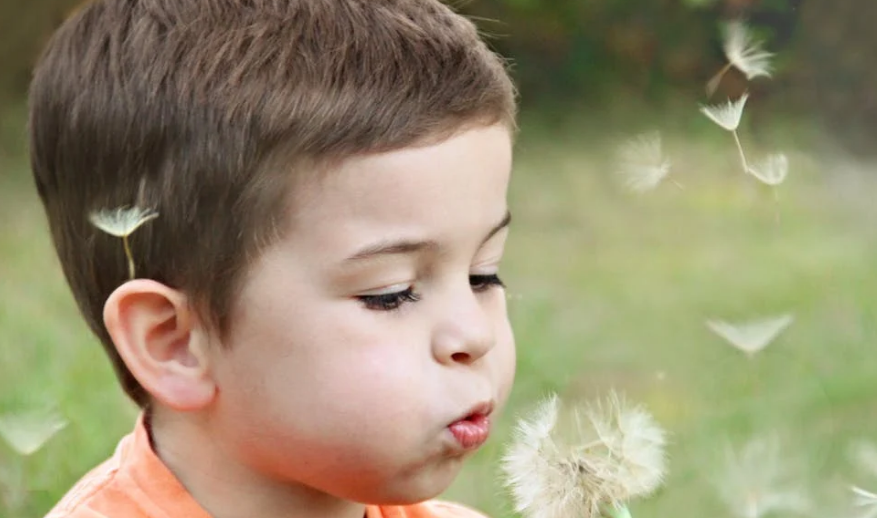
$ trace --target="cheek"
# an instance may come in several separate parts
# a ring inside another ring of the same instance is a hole
[[[504,290],[496,290],[497,297],[491,300],[489,307],[494,320],[495,345],[490,354],[492,357],[491,362],[492,378],[495,384],[500,405],[504,403],[508,397],[515,378],[516,364],[516,347],[514,333],[508,315],[505,294]]]
[[[266,340],[238,344],[242,349],[251,346],[257,351],[254,355],[240,354],[235,368],[227,371],[232,379],[223,404],[221,421],[227,447],[245,463],[281,477],[304,478],[326,481],[338,479],[340,466],[356,466],[355,472],[392,466],[404,459],[415,458],[433,423],[429,386],[425,384],[425,364],[416,352],[418,345],[406,342],[405,334],[386,324],[377,332],[362,321],[348,319],[326,326],[323,333],[293,333],[273,336],[278,340],[269,346]],[[313,472],[300,472],[300,465],[308,465]],[[389,426],[400,421],[411,426]]]
[[[236,349],[228,359],[228,374],[224,376],[228,386],[228,397],[239,411],[255,414],[249,421],[255,426],[283,427],[304,432],[311,428],[333,427],[346,432],[348,422],[357,427],[373,417],[388,419],[409,415],[420,397],[418,381],[422,382],[422,369],[428,356],[422,340],[391,322],[383,322],[355,307],[341,314],[301,315],[294,321],[290,319],[251,322],[249,339],[233,345]]]
[[[503,404],[507,398],[513,385],[516,371],[516,346],[513,331],[507,319],[504,325],[500,326],[497,336],[496,350],[499,357],[498,364],[499,362],[497,377],[498,391]]]
[[[404,405],[406,386],[415,392],[419,372],[422,368],[428,349],[423,339],[413,330],[390,318],[381,319],[356,308],[326,321],[324,331],[307,344],[296,348],[295,368],[302,378],[302,382],[316,391],[324,391],[325,398],[332,400],[326,404],[360,409],[367,414],[369,401],[372,407],[382,401]]]

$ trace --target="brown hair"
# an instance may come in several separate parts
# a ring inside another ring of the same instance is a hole
[[[503,62],[480,39],[474,24],[436,0],[98,0],[82,8],[55,33],[37,66],[30,92],[31,165],[63,270],[85,319],[101,340],[127,393],[142,407],[149,398],[123,364],[102,322],[102,308],[110,293],[127,279],[126,260],[119,240],[97,230],[88,222],[88,214],[99,209],[136,205],[156,209],[161,215],[135,232],[130,241],[139,277],[150,278],[187,292],[211,325],[224,332],[237,287],[249,262],[282,231],[280,221],[290,195],[291,171],[356,155],[396,149],[447,136],[468,124],[515,123],[515,94]]]

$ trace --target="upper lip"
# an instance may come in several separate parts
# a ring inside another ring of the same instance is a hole
[[[461,421],[476,415],[488,416],[494,409],[494,403],[492,400],[488,400],[477,403],[472,406],[464,413],[452,422]]]

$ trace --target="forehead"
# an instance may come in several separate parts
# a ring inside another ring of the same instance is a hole
[[[495,224],[507,212],[506,197],[512,159],[510,132],[504,125],[495,125],[465,130],[442,142],[349,159],[321,176],[320,180],[303,185],[292,215],[291,230],[299,239],[306,233],[326,246],[343,246],[348,242],[377,237],[404,237],[409,234],[437,239],[448,238],[472,231],[484,233],[485,225]],[[390,232],[393,236],[374,235]]]

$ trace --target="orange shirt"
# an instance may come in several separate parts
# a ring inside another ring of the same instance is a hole
[[[133,433],[122,439],[112,457],[85,475],[65,496],[45,518],[212,518],[192,497],[152,450],[146,428],[141,416]],[[366,518],[486,518],[479,513],[462,505],[435,500],[408,506],[366,506]]]

